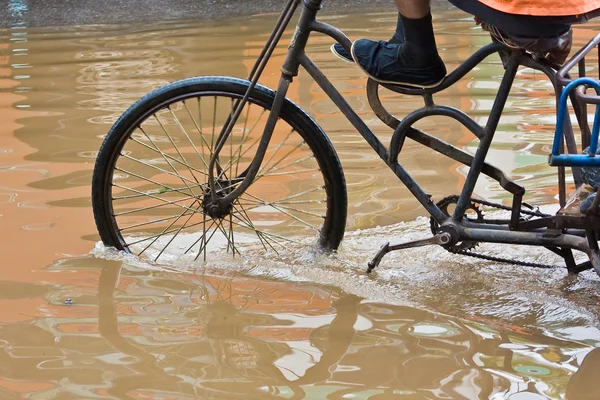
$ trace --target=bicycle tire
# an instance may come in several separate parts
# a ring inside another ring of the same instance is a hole
[[[227,251],[236,252],[234,233],[245,230],[254,232],[266,250],[275,249],[272,244],[265,246],[264,239],[282,240],[279,233],[268,236],[265,230],[256,228],[247,211],[233,207],[229,216],[220,219],[208,217],[203,205],[208,189],[193,174],[208,162],[211,149],[204,132],[203,114],[207,101],[201,103],[204,98],[214,98],[212,141],[222,125],[217,127],[217,107],[221,98],[229,99],[232,104],[243,97],[250,85],[249,81],[235,78],[211,76],[184,79],[154,90],[140,99],[121,115],[109,131],[98,153],[92,179],[92,203],[95,222],[102,241],[105,245],[139,255],[145,252],[147,257],[157,261],[162,255],[171,253],[166,249],[173,244],[174,237],[156,257],[145,250],[134,250],[134,241],[128,241],[126,237],[142,238],[146,235],[155,242],[167,237],[167,233],[173,233],[173,229],[165,229],[161,232],[154,225],[183,218],[203,218],[203,234],[196,259],[202,251],[206,260],[210,240],[216,233],[227,238]],[[276,128],[283,121],[292,128],[289,134],[274,152],[282,148],[291,148],[289,155],[296,149],[301,153],[307,145],[312,157],[296,158],[295,164],[314,163],[317,170],[293,165],[290,172],[271,172],[272,168],[259,177],[264,180],[268,178],[276,183],[262,187],[260,193],[271,192],[281,185],[276,181],[285,174],[287,180],[301,187],[312,184],[315,173],[320,172],[322,179],[321,187],[326,197],[324,215],[311,212],[312,208],[322,207],[323,201],[312,199],[311,192],[297,194],[293,197],[283,197],[285,204],[294,203],[311,209],[298,218],[291,210],[291,206],[263,200],[260,196],[247,194],[252,204],[251,213],[265,214],[267,228],[273,221],[265,209],[270,208],[269,212],[277,211],[288,218],[279,215],[273,224],[295,234],[305,231],[307,227],[318,231],[318,246],[325,250],[336,250],[344,235],[347,213],[347,196],[345,180],[340,161],[328,137],[314,120],[290,100],[286,98]],[[246,121],[256,107],[268,116],[276,92],[257,84],[248,98]],[[239,128],[235,125],[236,141],[241,137],[237,161],[231,149],[229,162],[219,159],[230,171],[220,173],[224,180],[222,191],[235,184],[233,163],[245,161],[247,149],[242,153],[247,127]],[[124,227],[122,220],[134,220],[131,214],[139,213],[137,218],[156,218]],[[193,235],[193,225],[184,225],[173,236]],[[140,202],[155,200],[159,205],[133,208],[137,197]],[[167,208],[183,209],[182,215],[162,217]],[[199,168],[189,162],[194,151],[202,161]],[[314,215],[320,215],[322,226],[305,223],[304,219],[317,219]],[[141,177],[141,172],[131,172],[131,168],[151,171],[152,178]],[[158,179],[174,179],[177,174],[181,183],[160,183]],[[213,222],[215,232],[209,238],[206,229],[207,223]],[[196,131],[189,133],[182,127],[184,118]],[[192,202],[191,206],[185,206],[183,201],[169,199],[178,195]],[[299,137],[299,144],[288,139],[295,131]],[[174,126],[179,126],[182,138],[175,138]],[[258,176],[241,197],[250,191],[259,180]],[[190,172],[186,178],[174,165]],[[225,226],[225,218],[229,218],[229,227],[223,230],[219,225]],[[195,142],[197,136],[203,139],[199,147]],[[162,127],[165,138],[161,138],[158,126]],[[121,167],[126,163],[130,163],[129,170]],[[138,159],[131,147],[141,154]],[[160,155],[152,159],[147,153]],[[238,165],[235,174],[244,169]],[[129,194],[117,196],[114,191]],[[232,132],[231,147],[235,146]],[[198,110],[191,110],[196,103]],[[272,143],[278,136],[274,133]],[[211,130],[210,124],[204,130]],[[263,164],[268,163],[266,155]],[[186,235],[180,234],[186,228]],[[135,245],[141,243],[136,238]],[[237,204],[243,208],[240,200]],[[271,142],[269,149],[274,148]]]

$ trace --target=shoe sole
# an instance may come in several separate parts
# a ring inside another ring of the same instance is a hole
[[[333,45],[331,45],[330,50],[333,54],[335,56],[341,60],[348,63],[353,64],[354,64],[354,61],[347,58],[338,53],[336,49],[335,48],[335,44]]]
[[[417,88],[434,88],[440,85],[444,81],[445,77],[439,81],[433,84],[425,85],[419,84],[409,83],[394,81],[388,81],[377,78],[371,75],[358,63],[354,62],[369,78],[379,83],[400,86],[407,86]],[[356,42],[353,42],[351,49],[351,54],[354,60],[356,58],[354,50],[354,46]]]

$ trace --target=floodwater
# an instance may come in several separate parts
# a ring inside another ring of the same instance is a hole
[[[266,258],[257,253],[249,257],[156,265],[103,247],[99,242],[91,211],[90,184],[94,160],[103,138],[113,122],[134,101],[152,89],[181,78],[199,75],[247,76],[276,18],[273,14],[233,20],[114,26],[104,25],[30,29],[22,23],[26,7],[12,10],[13,26],[0,31],[0,392],[0,399],[195,399],[405,399],[600,399],[596,378],[600,365],[599,280],[591,271],[569,278],[562,269],[536,270],[450,255],[440,248],[423,248],[389,254],[373,276],[364,276],[366,263],[386,240],[408,240],[428,236],[428,222],[419,206],[304,72],[290,90],[290,97],[314,116],[333,141],[344,167],[349,191],[349,216],[344,243],[336,256],[319,256],[307,252],[291,259]],[[491,161],[529,189],[527,201],[550,208],[556,203],[555,172],[546,165],[553,129],[553,102],[542,74],[522,69],[490,155]],[[358,69],[333,57],[328,50],[332,40],[316,35],[307,52],[385,143],[392,133],[368,111],[363,78]],[[437,100],[462,109],[484,124],[503,72],[499,60],[493,57]],[[409,142],[401,157],[414,177],[436,198],[460,192],[466,169]],[[490,39],[461,12],[436,12],[436,24],[442,56],[450,69]],[[395,14],[340,15],[323,18],[346,31],[351,37],[387,38],[392,32]],[[426,121],[420,126],[464,149],[474,150],[477,142],[468,132],[443,120]],[[558,262],[555,257],[538,249],[482,245],[482,252],[544,263]],[[382,91],[384,102],[398,115],[413,109],[417,100]],[[509,201],[496,185],[481,179],[475,195],[495,202]],[[280,47],[260,82],[275,87],[285,48]],[[600,25],[590,24],[576,29],[577,46],[592,38]],[[288,29],[283,42],[289,41],[293,29]]]

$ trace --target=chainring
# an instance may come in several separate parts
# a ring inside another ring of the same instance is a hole
[[[462,241],[452,245],[443,246],[450,251],[468,251],[472,250],[478,246],[479,242],[475,241]],[[450,216],[451,213],[448,210],[449,206],[457,204],[459,196],[455,195],[451,195],[444,198],[437,203],[436,204],[445,215]],[[466,211],[470,210],[475,213],[475,218],[470,217],[465,213],[465,217],[469,222],[480,223],[484,223],[484,217],[482,212],[474,202],[470,201]],[[438,234],[440,226],[434,218],[430,218],[430,226],[431,230],[434,235]]]

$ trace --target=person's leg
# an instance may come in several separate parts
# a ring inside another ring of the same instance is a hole
[[[395,31],[393,35],[386,43],[399,44],[404,42],[404,28],[402,23],[402,19],[400,14],[398,14],[396,27]],[[338,43],[335,43],[331,48],[332,53],[344,61],[350,62],[354,62],[351,55]]]
[[[425,17],[429,13],[430,7],[430,0],[395,0],[396,6],[399,13],[405,17],[413,19],[419,19]]]
[[[372,79],[384,83],[428,87],[437,85],[446,76],[446,68],[437,51],[430,11],[430,0],[395,0],[404,28],[404,42],[400,44],[393,44],[382,41],[377,42],[366,39],[360,39],[353,43],[352,50],[352,56],[357,63]]]

